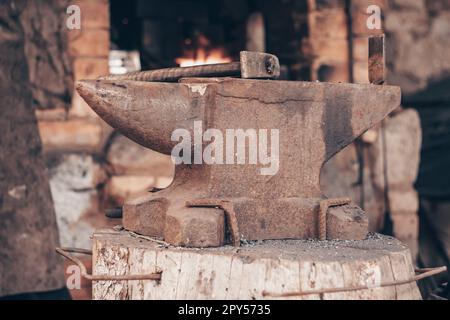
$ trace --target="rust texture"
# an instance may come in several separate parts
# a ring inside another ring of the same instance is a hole
[[[88,250],[76,248],[55,248],[56,252],[65,258],[71,261],[77,265],[80,269],[82,277],[88,280],[93,281],[121,281],[144,280],[149,280],[160,281],[161,277],[162,271],[155,272],[150,274],[126,275],[92,275],[88,273],[86,267],[81,260],[74,256],[69,253],[76,253],[81,254],[92,255],[92,252]]]
[[[325,162],[371,127],[379,122],[400,104],[400,88],[391,86],[374,86],[370,84],[356,84],[216,78],[188,78],[175,83],[100,80],[79,82],[77,90],[95,112],[114,128],[139,144],[168,155],[179,141],[172,141],[171,136],[175,129],[185,129],[194,137],[194,121],[200,121],[204,131],[213,128],[225,133],[226,129],[275,129],[279,130],[279,167],[275,175],[261,175],[261,169],[268,166],[261,164],[182,164],[176,166],[175,180],[168,188],[125,203],[123,207],[123,224],[126,229],[148,236],[162,238],[170,244],[197,247],[220,246],[225,243],[225,211],[216,207],[187,207],[186,202],[195,199],[225,199],[233,205],[241,240],[318,238],[319,205],[324,198],[319,182],[321,168]],[[367,218],[362,210],[355,206],[346,205],[328,209],[327,218],[327,238],[363,239],[367,233]],[[250,143],[245,143],[247,160]],[[192,150],[199,147],[192,138]]]
[[[350,198],[335,198],[331,199],[326,199],[321,201],[319,205],[319,211],[318,228],[319,240],[326,240],[327,238],[327,213],[329,208],[335,206],[339,206],[348,204],[352,201],[351,200]]]
[[[373,84],[383,84],[385,81],[385,76],[386,78],[385,71],[386,68],[385,63],[385,38],[384,34],[382,35],[371,36],[369,39],[369,82]]]
[[[240,61],[236,62],[206,65],[194,66],[190,67],[170,68],[137,72],[121,75],[116,75],[101,77],[100,80],[128,80],[139,81],[162,82],[175,82],[184,77],[208,77],[239,76],[243,78],[253,79],[266,78],[277,78],[280,74],[280,65],[277,57],[271,54],[256,52],[242,51],[240,54]]]
[[[218,199],[196,199],[191,201],[186,202],[186,207],[218,207],[224,210],[228,222],[229,228],[231,234],[232,240],[234,246],[240,246],[240,237],[238,224],[235,211],[233,205],[230,201]]]

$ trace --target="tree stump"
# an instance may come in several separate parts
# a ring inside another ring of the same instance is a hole
[[[126,275],[147,274],[162,270],[161,281],[148,280],[118,281],[97,281],[93,283],[93,299],[100,299],[230,299],[272,299],[277,295],[290,292],[303,292],[320,289],[368,286],[369,289],[293,296],[288,299],[421,299],[416,282],[382,287],[376,286],[388,282],[412,279],[414,271],[410,253],[407,247],[394,238],[374,234],[361,241],[337,241],[285,240],[254,242],[238,247],[227,246],[207,249],[169,247],[156,242],[134,237],[125,231],[102,230],[94,234],[93,257],[93,274],[98,275]]]

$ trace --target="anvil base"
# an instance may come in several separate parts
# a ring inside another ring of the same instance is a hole
[[[289,239],[308,239],[317,238],[319,233],[319,204],[325,197],[313,197],[309,198],[293,197],[278,198],[220,197],[211,186],[222,184],[221,178],[211,177],[204,173],[210,169],[207,165],[183,166],[177,166],[174,182],[166,189],[127,202],[123,207],[123,224],[126,229],[144,235],[160,238],[173,245],[193,247],[215,247],[232,242],[232,228],[230,219],[225,215],[225,211],[216,207],[188,207],[186,203],[204,199],[215,200],[219,202],[225,200],[231,204],[237,220],[238,236],[239,240]],[[357,206],[348,204],[343,206],[331,207],[327,210],[326,226],[328,239],[356,240],[365,238],[368,230],[368,219],[366,213]]]
[[[125,204],[123,208],[123,226],[128,230],[144,235],[163,239],[171,245],[193,247],[217,247],[232,242],[230,225],[222,209],[206,207],[187,207],[185,202],[197,199],[212,199],[200,193],[190,194],[190,198],[168,198],[158,192],[134,200]],[[312,199],[290,198],[263,201],[255,199],[238,198],[234,199],[230,198],[226,200],[232,204],[237,215],[239,230],[239,240],[290,239],[310,239],[317,238],[318,228],[319,203],[321,199]],[[366,213],[355,205],[346,205],[342,206],[329,208],[326,221],[327,239],[355,240],[364,239],[368,231],[368,219]],[[271,215],[264,215],[268,208],[280,213],[276,221],[270,220]],[[276,232],[272,232],[274,226],[277,226]],[[260,218],[265,216],[270,219]]]

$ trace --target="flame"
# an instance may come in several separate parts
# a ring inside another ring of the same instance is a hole
[[[226,55],[226,52],[224,48],[218,47],[213,46],[211,42],[205,35],[201,33],[197,33],[195,39],[195,43],[194,45],[192,39],[185,39],[185,44],[187,47],[185,48],[183,57],[180,57],[175,60],[177,64],[181,67],[185,67],[201,65],[210,64],[227,63],[233,61],[230,57]]]
[[[200,65],[210,64],[227,63],[232,61],[231,58],[226,56],[223,50],[219,49],[212,49],[208,51],[200,47],[195,54],[195,58],[181,57],[176,59],[176,63],[180,65],[180,67],[186,67]]]

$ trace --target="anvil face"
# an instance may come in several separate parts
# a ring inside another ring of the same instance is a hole
[[[245,145],[247,162],[240,164],[182,164],[177,166],[175,180],[169,188],[124,205],[124,227],[146,235],[162,237],[174,244],[203,246],[223,244],[224,232],[223,217],[221,209],[201,208],[187,208],[184,202],[196,199],[225,199],[233,202],[241,235],[246,240],[291,238],[296,239],[313,238],[317,236],[317,214],[319,201],[324,198],[319,185],[320,170],[325,162],[372,126],[379,122],[400,104],[400,91],[399,87],[367,85],[215,78],[211,79],[185,79],[178,83],[157,83],[126,81],[84,81],[79,84],[78,91],[99,116],[129,138],[151,149],[169,154],[180,141],[170,139],[174,130],[185,129],[193,138],[200,122],[202,130],[217,129],[226,137],[226,131],[232,129],[255,130],[268,129],[267,149],[271,150],[270,130],[277,130],[279,141],[277,152],[278,170],[271,175],[261,174],[261,169],[269,167],[267,163],[252,164],[248,162],[251,147],[248,139]],[[192,139],[192,152],[201,147]],[[203,141],[203,148],[210,143]],[[223,154],[225,159],[226,149],[224,145]]]

